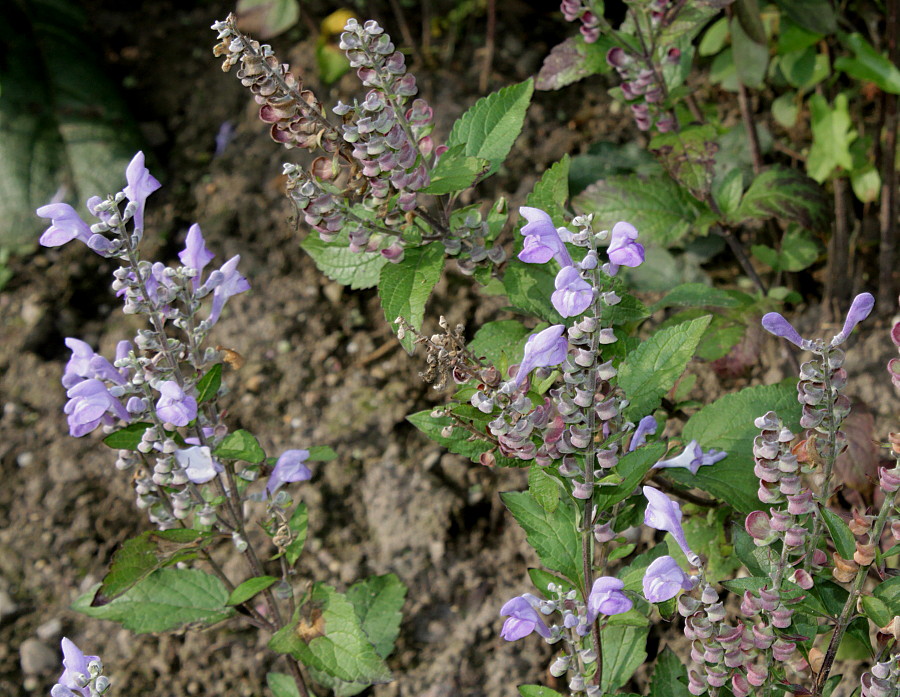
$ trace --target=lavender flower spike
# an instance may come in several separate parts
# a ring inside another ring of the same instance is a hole
[[[680,455],[673,458],[662,460],[656,463],[652,468],[682,468],[690,470],[692,474],[696,475],[700,467],[714,464],[727,456],[727,452],[711,449],[705,453],[703,451],[696,440],[691,440]]]
[[[622,220],[613,226],[611,237],[611,241],[607,251],[609,260],[608,271],[609,275],[615,276],[620,266],[636,267],[643,263],[645,256],[644,246],[635,241],[638,236],[638,232],[634,226]]]
[[[186,394],[176,381],[164,381],[158,387],[161,396],[156,405],[156,413],[163,422],[170,423],[176,426],[185,426],[197,416],[197,403],[194,397]]]
[[[522,261],[528,263],[545,263],[552,258],[556,259],[562,267],[573,266],[573,261],[548,213],[536,208],[524,206],[519,208],[519,213],[529,222],[521,228],[521,232],[525,237],[524,249],[519,253],[518,258]]]
[[[144,206],[148,196],[162,186],[149,172],[145,165],[145,158],[143,152],[139,151],[131,161],[126,169],[126,175],[127,185],[124,190],[125,195],[134,206],[134,225],[136,231],[143,231],[143,220]]]
[[[39,217],[51,219],[51,225],[40,237],[39,242],[42,246],[51,247],[62,246],[73,239],[77,239],[86,244],[92,235],[89,225],[83,221],[77,212],[71,205],[64,203],[52,203],[36,209],[36,213]]]
[[[642,490],[645,497],[649,502],[645,512],[644,524],[652,528],[671,533],[692,566],[700,566],[700,559],[690,548],[687,543],[681,522],[682,514],[679,504],[673,501],[661,491],[649,486],[644,486]]]
[[[278,459],[266,485],[266,490],[271,497],[283,483],[305,481],[309,480],[312,475],[311,471],[304,463],[311,453],[307,450],[293,449],[284,452]]]
[[[857,324],[861,322],[867,318],[871,312],[874,306],[875,300],[872,294],[867,292],[859,294],[855,297],[847,314],[844,324],[840,333],[831,339],[831,347],[844,343]]]
[[[540,604],[540,600],[532,594],[526,594],[514,598],[505,603],[500,611],[500,615],[509,617],[504,623],[500,634],[502,638],[508,641],[514,641],[524,637],[535,631],[546,639],[551,638],[551,633],[538,612],[535,608]]]
[[[57,689],[58,686],[67,689],[73,694],[79,694],[85,697],[90,697],[90,690],[87,684],[90,678],[88,665],[92,662],[100,662],[99,656],[87,656],[70,640],[64,637],[61,642],[63,654],[63,664],[64,670],[51,692],[52,695],[60,694],[65,695],[66,691]]]
[[[680,590],[690,591],[695,583],[681,568],[673,557],[666,555],[655,560],[647,567],[643,580],[643,587],[644,595],[648,601],[655,603],[664,602],[676,596]]]
[[[525,346],[523,359],[516,373],[514,384],[518,388],[529,373],[537,367],[548,367],[557,365],[565,359],[568,346],[567,341],[562,335],[565,330],[565,325],[554,325],[530,336]]]
[[[560,315],[567,318],[580,315],[593,303],[594,293],[592,286],[583,279],[575,266],[564,266],[557,275],[555,281],[556,290],[551,296],[551,301],[554,307]]]
[[[588,615],[588,624],[593,623],[600,614],[609,616],[623,613],[632,609],[633,603],[623,592],[624,582],[616,578],[603,576],[596,579],[593,584],[587,603]]]

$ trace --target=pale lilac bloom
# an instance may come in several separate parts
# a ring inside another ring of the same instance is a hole
[[[638,236],[638,232],[634,226],[626,222],[618,222],[613,226],[610,245],[607,249],[607,254],[609,259],[608,272],[610,276],[615,276],[620,266],[636,267],[643,263],[645,256],[644,246],[635,241]]]
[[[593,302],[594,292],[593,287],[582,278],[577,268],[573,266],[564,266],[557,275],[555,281],[556,290],[551,296],[551,302],[559,314],[564,317],[574,317],[584,312]]]
[[[226,262],[219,270],[223,277],[220,283],[215,287],[211,311],[208,320],[211,325],[216,323],[228,298],[250,289],[249,283],[237,270],[237,265],[240,260],[240,255],[236,255]]]
[[[658,424],[655,418],[651,414],[641,419],[632,437],[628,450],[630,452],[643,445],[648,435],[654,435],[658,428]]]
[[[82,682],[86,682],[90,677],[88,666],[93,661],[100,661],[99,656],[84,655],[72,641],[64,637],[61,642],[64,670],[58,679],[57,684],[85,697],[90,697],[90,689],[86,686],[79,686],[77,676],[84,676]]]
[[[207,248],[199,225],[195,223],[191,225],[188,231],[185,242],[185,249],[179,253],[179,258],[183,266],[196,270],[197,273],[192,280],[192,284],[195,289],[199,286],[201,273],[208,263],[216,256]]]
[[[93,351],[89,344],[76,338],[65,338],[65,344],[72,351],[72,355],[65,368],[61,382],[66,389],[70,388],[85,379],[94,378],[121,385],[126,382],[125,377],[107,359]],[[119,342],[117,350],[117,359],[123,356],[118,355],[123,343],[130,349],[130,342]]]
[[[634,603],[623,593],[624,583],[617,578],[604,576],[596,579],[593,584],[587,603],[589,625],[593,623],[599,615],[614,615],[623,613],[632,609]]]
[[[156,412],[161,421],[178,426],[185,426],[197,416],[197,403],[194,397],[186,394],[176,381],[164,381],[158,387],[161,396],[156,405]]]
[[[519,208],[519,213],[529,222],[521,228],[521,232],[525,237],[524,247],[517,257],[522,261],[528,263],[545,263],[552,258],[556,259],[561,266],[572,266],[573,262],[558,231],[566,228],[557,229],[554,225],[550,216],[542,210],[531,207],[523,206]]]
[[[308,450],[300,449],[292,449],[284,452],[278,459],[266,485],[266,490],[271,497],[283,483],[305,481],[309,480],[312,475],[311,471],[304,463],[310,454]]]
[[[176,450],[174,456],[179,465],[185,469],[185,473],[189,480],[196,484],[202,484],[210,481],[220,472],[224,471],[223,466],[212,458],[210,448],[206,446],[196,446],[188,448]]]
[[[873,309],[875,300],[871,294],[866,292],[856,296],[853,301],[846,317],[841,332],[833,337],[829,345],[831,347],[837,346],[845,341],[858,323],[866,319]],[[765,315],[762,319],[762,326],[771,333],[787,340],[804,350],[813,350],[816,346],[816,342],[802,338],[789,321],[776,311]]]
[[[841,332],[832,339],[831,346],[836,346],[844,342],[849,336],[857,324],[861,322],[867,318],[871,312],[874,306],[875,300],[871,293],[866,292],[860,294],[855,297],[848,312],[843,326]]]
[[[39,243],[43,246],[52,247],[61,246],[72,240],[77,239],[86,244],[92,235],[89,225],[83,221],[77,212],[71,205],[64,203],[52,203],[36,209],[36,213],[39,217],[51,219],[51,226],[40,236]]]
[[[525,345],[523,359],[517,370],[515,378],[515,384],[518,388],[529,373],[534,369],[540,367],[548,367],[557,365],[565,360],[568,346],[567,341],[562,335],[565,330],[565,325],[552,325],[552,326],[530,336]]]
[[[645,598],[649,601],[655,603],[664,602],[676,596],[680,590],[690,591],[693,587],[693,580],[681,568],[673,557],[666,555],[656,559],[647,567],[643,580],[643,589]]]
[[[514,598],[505,603],[501,609],[500,615],[507,617],[500,633],[501,637],[508,641],[514,641],[522,638],[535,631],[547,640],[551,637],[551,633],[536,609],[540,604],[540,600],[532,594],[526,594]]]
[[[700,562],[699,558],[688,546],[681,522],[682,514],[679,504],[673,501],[664,493],[650,486],[645,486],[641,489],[648,503],[645,513],[644,524],[652,528],[672,534],[677,543],[684,553],[691,564],[696,566]]]
[[[124,421],[129,422],[131,418],[128,412],[118,399],[112,396],[104,383],[97,379],[91,378],[82,381],[76,384],[67,391],[68,401],[64,407],[64,412],[67,416],[70,434],[75,437],[81,437],[92,431],[102,423],[113,424],[111,415],[115,415]]]
[[[130,162],[126,169],[127,186],[123,190],[130,202],[135,204],[134,221],[135,230],[143,230],[143,222],[144,206],[148,196],[162,186],[149,172],[145,165],[145,160],[143,152],[139,151]]]
[[[813,342],[803,339],[789,321],[779,313],[775,312],[765,314],[761,321],[763,328],[776,336],[787,339],[788,341],[805,350],[813,347]]]
[[[653,468],[681,468],[688,469],[692,474],[696,475],[700,467],[714,464],[727,456],[727,452],[715,449],[711,449],[705,452],[703,451],[696,440],[691,440],[687,445],[681,454],[673,458],[661,460],[654,465]]]

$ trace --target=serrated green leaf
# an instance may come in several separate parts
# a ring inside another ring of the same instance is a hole
[[[617,221],[628,221],[637,228],[641,237],[661,246],[669,246],[676,243],[689,233],[702,212],[709,209],[701,204],[667,175],[649,177],[615,176],[597,181],[573,199],[572,204],[576,212],[583,214],[593,213],[598,226],[611,229]]]
[[[76,600],[71,608],[91,617],[119,622],[125,628],[136,633],[162,632],[188,624],[210,625],[228,618],[234,613],[234,609],[226,606],[229,593],[221,580],[198,569],[180,569],[164,568],[155,571],[108,604],[92,605],[98,586]]]
[[[460,145],[465,145],[465,154],[490,161],[489,176],[497,172],[510,151],[522,128],[526,112],[534,89],[533,80],[530,78],[524,82],[503,88],[479,100],[456,121],[447,140],[448,149]]]
[[[372,576],[354,584],[347,592],[347,597],[353,605],[362,628],[378,655],[385,659],[391,654],[398,636],[402,615],[401,610],[405,601],[407,587],[395,574],[391,573],[379,576]]]
[[[551,593],[548,588],[549,584],[553,583],[563,587],[565,592],[569,590],[573,589],[573,585],[568,581],[556,575],[550,573],[542,569],[534,568],[529,568],[528,573],[532,582],[542,595],[548,599],[557,597],[555,593]]]
[[[221,384],[222,364],[218,363],[211,368],[201,378],[197,383],[196,387],[197,393],[197,402],[200,404],[207,402],[215,398]]]
[[[580,542],[575,529],[575,511],[569,503],[564,501],[551,513],[547,511],[527,492],[501,492],[501,499],[525,532],[528,543],[534,549],[545,566],[560,573],[577,587],[583,590],[583,581],[581,576]]]
[[[305,503],[299,502],[295,508],[288,523],[288,527],[292,535],[292,540],[285,548],[285,555],[288,566],[292,568],[301,555],[304,547],[308,528],[308,510]]]
[[[551,476],[547,474],[541,466],[535,463],[529,468],[528,477],[528,491],[539,505],[549,513],[553,513],[559,504],[560,495],[558,481]]]
[[[602,34],[594,43],[587,43],[582,35],[578,35],[567,39],[553,48],[545,58],[535,82],[535,88],[539,91],[557,90],[591,75],[609,72],[611,67],[605,57],[614,44],[608,36]]]
[[[639,666],[643,664],[647,657],[646,646],[646,639],[649,632],[649,627],[619,626],[606,626],[601,631],[601,638],[603,649],[604,670],[601,681],[601,694],[611,692],[627,683]]]
[[[449,437],[445,437],[442,433],[445,427],[455,425],[451,417],[432,417],[430,409],[406,416],[408,421],[430,438],[452,452],[459,454],[476,461],[481,454],[492,449],[492,445],[486,441],[480,440],[470,440],[472,434],[462,428],[454,427]]]
[[[309,461],[328,462],[337,458],[337,453],[329,446],[314,446],[308,449],[309,453],[307,460]]]
[[[112,600],[134,586],[158,569],[196,558],[197,552],[213,540],[214,534],[190,529],[174,529],[165,531],[148,531],[126,541],[113,556],[110,568],[100,587],[100,592],[106,600]]]
[[[503,279],[504,288],[511,304],[515,307],[539,318],[551,324],[561,324],[565,321],[554,308],[550,298],[555,289],[555,279],[556,273],[550,264],[527,264],[513,258],[507,266]]]
[[[867,617],[873,621],[877,627],[885,627],[890,623],[894,615],[891,612],[887,604],[878,598],[873,596],[863,595],[860,600],[864,611]]]
[[[569,196],[568,180],[571,160],[567,153],[563,158],[544,171],[540,179],[526,199],[526,204],[531,207],[538,208],[549,214],[555,226],[559,227],[565,225],[566,210],[565,204]]]
[[[843,559],[852,560],[856,550],[856,543],[855,538],[846,522],[838,515],[826,507],[822,506],[819,510],[825,524],[828,529],[833,542],[838,553]]]
[[[270,672],[266,674],[267,685],[272,692],[274,697],[300,697],[300,693],[292,676],[282,673]]]
[[[460,192],[471,187],[478,177],[488,169],[489,162],[482,158],[465,155],[466,145],[461,143],[442,155],[437,165],[431,173],[430,184],[420,191],[427,194],[438,195]]]
[[[657,659],[650,688],[649,697],[689,697],[690,693],[687,686],[687,673],[685,665],[676,655],[668,645],[660,654]]]
[[[259,593],[270,587],[280,580],[276,577],[264,575],[248,579],[240,584],[232,591],[227,600],[226,605],[233,606],[240,605]]]
[[[773,166],[755,177],[744,196],[734,216],[735,220],[743,221],[755,219],[764,220],[774,217],[791,222],[795,222],[808,229],[822,229],[828,225],[829,208],[825,193],[813,180],[796,170],[778,166]]]
[[[253,464],[261,462],[265,459],[265,453],[255,436],[242,428],[227,435],[216,448],[213,454],[221,459],[240,460]]]
[[[615,326],[639,321],[647,317],[651,314],[648,308],[635,296],[628,294],[622,294],[620,302],[614,305],[606,305],[601,308],[601,317],[604,322]]]
[[[835,68],[844,72],[860,81],[872,82],[885,92],[896,94],[900,94],[900,71],[887,56],[878,52],[860,33],[854,33],[841,36],[843,43],[853,51],[855,57],[841,56],[835,60]]]
[[[517,688],[521,697],[564,697],[559,692],[547,687],[536,685],[521,685]]]
[[[481,326],[468,346],[471,351],[478,357],[483,357],[499,368],[505,355],[508,362],[515,362],[521,354],[523,345],[526,339],[533,331],[525,327],[518,320],[501,320],[487,323]]]
[[[857,131],[852,128],[853,123],[849,110],[848,95],[842,92],[835,97],[834,105],[829,105],[822,95],[814,94],[809,97],[808,102],[811,113],[811,126],[813,137],[813,142],[807,157],[807,172],[811,178],[820,183],[824,182],[838,166],[846,170],[852,170],[853,163],[850,145],[857,137]]]
[[[391,673],[366,636],[362,628],[354,606],[346,596],[337,592],[333,587],[317,582],[303,605],[298,608],[291,623],[276,633],[269,642],[269,647],[276,652],[289,654],[311,668],[343,681],[376,684],[388,682],[391,678]]]
[[[399,326],[394,321],[401,316],[416,330],[421,329],[425,306],[430,295],[442,272],[445,258],[443,246],[439,243],[435,242],[421,247],[408,249],[402,261],[396,264],[389,264],[383,267],[378,285],[379,295],[386,319],[396,331]],[[412,333],[407,332],[401,343],[406,351],[411,354],[415,337]]]
[[[759,547],[755,545],[753,540],[741,524],[735,523],[732,527],[732,539],[735,553],[740,560],[754,576],[771,578],[774,571],[775,561],[771,547]],[[722,585],[732,584],[736,581],[724,581]],[[744,579],[736,579],[741,582]]]
[[[600,512],[610,509],[615,504],[628,498],[640,483],[644,476],[665,453],[666,449],[665,443],[659,441],[650,443],[622,456],[614,469],[615,474],[622,478],[622,482],[614,486],[599,486],[595,498],[596,510]]]
[[[707,315],[654,333],[633,352],[628,355],[619,368],[619,383],[630,403],[624,413],[626,418],[641,418],[655,410],[659,405],[663,396],[673,387],[691,359],[703,334],[710,322],[711,316]]]
[[[895,616],[900,615],[900,576],[895,576],[884,581],[875,587],[873,592],[875,596],[887,605],[892,615]]]
[[[354,252],[349,249],[349,244],[346,234],[342,232],[334,242],[323,242],[317,235],[311,234],[300,245],[313,259],[318,269],[330,279],[355,290],[373,287],[378,284],[382,268],[390,262],[379,253]]]
[[[740,203],[743,191],[743,175],[740,168],[736,167],[731,170],[722,178],[714,181],[712,194],[720,210],[728,217],[732,215],[737,209]]]
[[[137,446],[141,443],[143,435],[147,428],[153,427],[153,424],[148,422],[136,422],[128,425],[104,437],[103,442],[109,447],[114,449],[131,450],[137,450]]]

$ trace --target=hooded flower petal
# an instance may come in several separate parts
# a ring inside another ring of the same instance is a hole
[[[655,529],[668,532],[673,536],[691,564],[695,565],[699,564],[699,558],[690,548],[687,543],[681,522],[682,518],[682,512],[679,505],[662,492],[650,486],[643,486],[642,491],[648,503],[645,513],[644,524]]]
[[[705,453],[703,451],[696,440],[690,441],[681,454],[673,458],[662,460],[656,463],[652,468],[682,468],[690,470],[692,474],[696,474],[700,467],[714,464],[727,456],[727,452],[711,449]]]
[[[615,615],[629,611],[633,606],[632,601],[623,593],[624,583],[617,578],[603,576],[595,580],[588,598],[588,623],[592,624],[599,615]]]
[[[219,270],[223,277],[221,281],[216,287],[213,293],[213,302],[208,321],[212,324],[216,323],[226,302],[230,297],[250,289],[249,283],[237,270],[237,265],[240,260],[240,255],[236,255],[227,261]]]
[[[551,296],[551,301],[557,312],[564,317],[572,317],[583,313],[592,303],[594,296],[594,291],[591,285],[582,278],[577,268],[573,266],[564,266],[557,275],[555,281],[556,290]]]
[[[693,586],[693,581],[681,568],[673,557],[666,555],[655,560],[647,567],[643,580],[643,587],[644,595],[648,601],[655,603],[663,602],[676,596],[680,590],[690,590]]]
[[[866,292],[856,296],[853,301],[846,317],[845,322],[840,333],[833,338],[831,342],[831,346],[836,346],[845,341],[858,323],[860,323],[868,317],[874,306],[875,300],[872,294]]]
[[[64,637],[61,643],[63,654],[63,664],[64,670],[57,682],[61,685],[79,694],[89,697],[91,691],[87,687],[78,685],[77,676],[89,677],[88,664],[101,659],[97,656],[84,655],[72,641]]]
[[[655,418],[651,414],[641,419],[632,437],[628,450],[630,452],[644,444],[647,436],[655,434],[658,428],[658,424]]]
[[[37,208],[36,213],[39,217],[51,219],[51,226],[41,235],[39,242],[42,246],[55,247],[65,244],[73,239],[77,239],[87,244],[92,235],[89,225],[83,221],[77,212],[71,205],[64,203],[53,203]]]
[[[185,242],[185,249],[179,253],[179,258],[183,266],[197,270],[197,274],[192,280],[194,288],[199,287],[201,273],[207,264],[216,256],[207,248],[199,225],[195,223],[191,225],[187,234]]]
[[[224,467],[212,458],[210,448],[206,446],[196,446],[188,448],[176,450],[174,456],[177,462],[185,469],[185,473],[189,480],[196,484],[202,484],[210,481],[220,472],[224,472]]]
[[[524,637],[535,631],[547,640],[551,637],[551,633],[535,607],[540,602],[536,597],[530,594],[525,594],[510,600],[501,607],[500,615],[508,617],[501,630],[500,636],[508,641],[514,641]]]
[[[544,263],[551,258],[555,258],[561,266],[571,266],[573,262],[549,214],[537,208],[524,206],[519,208],[519,213],[529,222],[520,229],[522,234],[526,236],[525,247],[519,255],[519,259],[527,263]]]
[[[69,399],[64,408],[64,412],[67,416],[70,434],[74,437],[81,437],[92,431],[102,422],[113,423],[110,413],[129,423],[132,417],[118,399],[112,396],[104,383],[97,379],[91,378],[77,383],[66,392]]]
[[[136,208],[134,214],[134,225],[136,230],[143,230],[144,225],[143,216],[146,199],[162,185],[153,177],[145,166],[145,158],[143,152],[139,151],[131,161],[126,169],[126,175],[127,185],[124,192],[129,201],[135,204]]]
[[[278,459],[265,488],[271,497],[278,489],[284,483],[309,480],[312,475],[311,471],[304,463],[310,454],[308,450],[293,449],[285,451]]]
[[[515,385],[519,387],[528,374],[537,367],[548,367],[557,365],[565,359],[568,346],[567,341],[562,335],[565,330],[565,325],[554,325],[530,336],[525,346],[523,359],[515,376]]]
[[[197,416],[197,403],[194,397],[186,394],[176,381],[166,381],[157,386],[161,395],[156,405],[156,413],[162,421],[178,426],[185,426]]]
[[[638,238],[638,232],[634,226],[629,223],[623,221],[615,224],[612,230],[611,241],[607,251],[610,264],[609,275],[616,275],[619,266],[636,267],[643,263],[645,256],[644,246],[634,241]]]

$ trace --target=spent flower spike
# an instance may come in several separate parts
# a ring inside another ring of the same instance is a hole
[[[674,538],[692,565],[696,566],[700,565],[700,558],[689,548],[682,526],[682,512],[678,503],[674,502],[664,493],[650,486],[645,486],[641,489],[648,503],[645,513],[644,524],[652,528],[672,534]]]
[[[536,608],[540,605],[541,601],[534,595],[527,593],[507,601],[500,610],[500,615],[507,617],[501,630],[500,634],[502,638],[508,641],[514,641],[524,637],[536,631],[540,635],[546,639],[551,638],[551,633]]]
[[[673,458],[661,460],[654,465],[653,468],[681,468],[688,469],[691,473],[696,475],[700,467],[712,465],[728,456],[726,451],[711,449],[705,452],[703,451],[696,440],[691,440],[687,445],[681,454]]]

